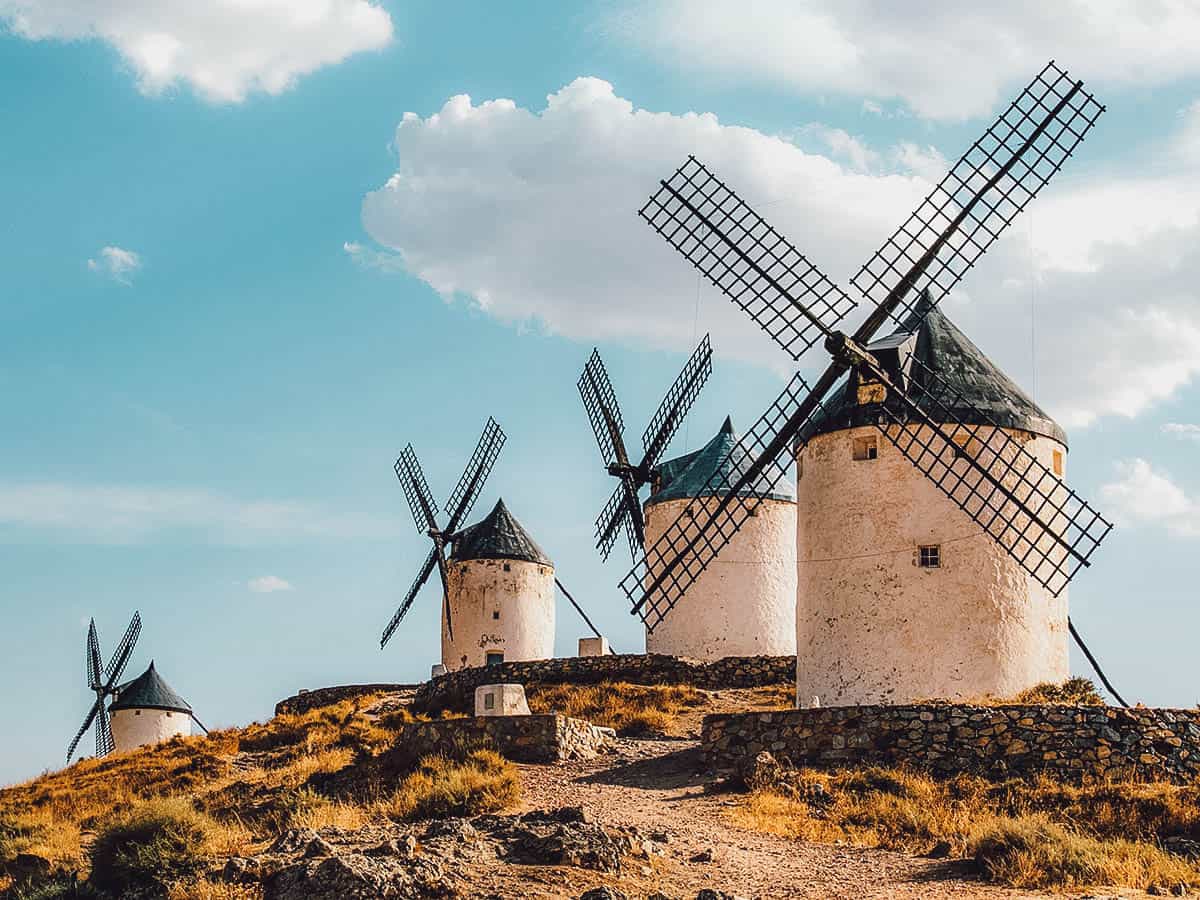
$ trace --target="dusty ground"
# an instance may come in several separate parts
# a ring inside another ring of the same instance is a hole
[[[658,888],[671,897],[691,898],[704,887],[750,898],[1006,898],[1051,896],[993,887],[972,879],[961,861],[935,861],[886,851],[796,842],[729,826],[725,815],[737,796],[712,790],[709,777],[702,772],[696,741],[619,739],[616,752],[592,761],[520,766],[525,789],[522,810],[579,805],[603,824],[634,826],[647,835],[666,834],[661,855],[652,855],[638,871],[617,878],[576,869],[499,867],[474,872],[480,895],[491,893],[506,898],[576,897],[583,891],[605,883],[639,898]],[[1084,895],[1096,898],[1145,896],[1136,891],[1102,891]],[[711,862],[692,861],[710,853]]]

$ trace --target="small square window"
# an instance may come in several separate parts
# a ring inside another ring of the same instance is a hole
[[[504,563],[503,566],[503,571],[508,572],[512,569],[509,563]]]
[[[926,545],[919,547],[918,554],[918,565],[923,568],[940,568],[940,545]]]
[[[502,664],[504,660],[504,656],[503,652],[486,652],[485,664],[488,666],[493,666]]]
[[[499,610],[493,610],[492,615],[492,619],[495,620],[499,620],[500,616],[500,614]]]
[[[1063,453],[1059,450],[1053,450],[1053,471],[1056,476],[1062,477],[1064,467],[1063,462]]]
[[[878,456],[878,438],[874,435],[854,438],[853,443],[853,460],[875,460]]]

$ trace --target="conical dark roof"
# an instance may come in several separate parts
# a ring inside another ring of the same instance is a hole
[[[152,661],[148,669],[139,677],[118,687],[116,699],[110,706],[110,710],[135,709],[159,709],[191,713],[191,706],[167,684],[158,674]]]
[[[488,559],[523,560],[549,566],[553,565],[550,559],[515,518],[501,499],[484,519],[466,528],[454,535],[451,558],[455,560]]]
[[[731,485],[754,461],[737,445],[738,437],[732,425],[731,418],[727,417],[718,433],[703,447],[690,453],[662,463],[656,469],[654,483],[656,489],[647,502],[648,505],[670,500],[721,495],[708,486],[714,475],[721,473]],[[795,488],[787,478],[782,478],[773,488],[768,484],[765,475],[761,476],[741,490],[738,495],[784,500],[795,500]]]
[[[891,335],[869,345],[872,350],[912,353],[915,358],[938,374],[962,398],[950,409],[963,423],[974,425],[988,424],[989,419],[999,426],[1045,436],[1066,444],[1066,433],[1028,395],[983,354],[950,320],[939,307],[933,306],[926,295],[921,299],[900,328]],[[875,423],[879,414],[878,406],[858,404],[855,375],[851,373],[833,391],[824,406],[810,421],[801,436],[804,441],[816,435]],[[914,368],[914,378],[920,379],[920,368]]]

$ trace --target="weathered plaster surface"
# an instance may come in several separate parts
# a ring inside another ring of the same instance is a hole
[[[693,584],[676,607],[646,637],[646,652],[711,660],[732,656],[785,655],[795,653],[796,529],[796,504],[788,500],[760,500],[756,515],[748,517],[738,532]],[[680,498],[646,506],[645,544],[650,547],[691,502]]]
[[[161,742],[179,735],[189,735],[191,731],[189,714],[183,712],[152,709],[121,709],[111,713],[111,727],[116,749],[123,752],[139,746]]]
[[[1020,568],[1017,563],[872,426],[823,434],[810,441],[797,460],[797,700],[805,708],[817,697],[821,706],[910,702],[930,698],[962,699],[990,694],[1007,697],[1040,682],[1064,680],[1068,675],[1067,592],[1055,599]],[[1066,448],[1051,439],[1010,431],[1047,469],[1053,466],[1052,451]],[[853,460],[854,437],[878,436],[878,459]],[[941,568],[927,569],[916,566],[917,547],[931,544],[941,545]]]
[[[505,661],[546,659],[553,656],[555,625],[554,568],[526,561],[485,559],[449,562],[447,575],[455,636],[451,638],[442,612],[442,661],[448,671],[485,664],[487,652],[503,652]]]

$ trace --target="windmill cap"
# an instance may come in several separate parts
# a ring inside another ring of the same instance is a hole
[[[135,679],[117,688],[117,697],[108,709],[112,711],[130,709],[157,709],[191,713],[193,708],[157,673],[153,660],[146,671]]]
[[[1066,432],[971,341],[924,291],[912,310],[895,332],[872,343],[870,349],[909,352],[927,368],[934,371],[956,395],[950,410],[953,417],[967,425],[994,425],[1047,437],[1066,445]],[[818,435],[873,424],[879,420],[879,406],[874,404],[859,404],[853,381],[854,376],[851,372],[839,384],[800,432],[798,446]],[[914,399],[921,405],[922,397],[919,391]],[[941,400],[953,395],[938,393]]]
[[[657,489],[647,501],[647,505],[673,500],[702,497],[723,496],[729,491],[712,487],[714,483],[720,485],[733,485],[752,464],[753,458],[741,447],[730,416],[727,416],[716,435],[700,449],[664,462],[656,467],[654,483]],[[739,491],[737,495],[793,502],[796,498],[794,484],[780,473],[774,485],[770,484],[770,468]]]
[[[552,567],[553,563],[500,499],[485,518],[452,536],[451,558],[457,561],[491,559],[526,561]]]

